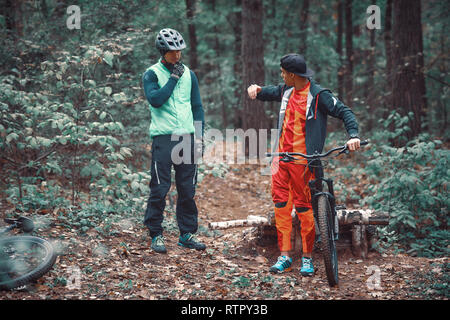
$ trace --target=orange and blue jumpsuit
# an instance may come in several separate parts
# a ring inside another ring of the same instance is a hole
[[[312,252],[315,236],[315,227],[313,213],[311,203],[311,195],[308,183],[312,177],[312,174],[306,165],[306,161],[303,163],[287,162],[280,162],[277,156],[272,163],[272,198],[275,205],[275,218],[278,236],[278,242],[280,251],[291,251],[291,245],[292,220],[291,213],[294,205],[300,222],[303,252],[308,253]],[[306,116],[307,100],[310,87],[310,81],[306,86],[299,90],[292,89],[285,111],[285,115],[279,140],[278,152],[296,152],[306,154],[305,134],[306,132]]]
[[[312,78],[305,87],[299,90],[285,85],[262,87],[256,98],[263,101],[282,101],[278,126],[279,134],[277,152],[296,152],[306,154],[321,153],[324,145],[326,133],[327,114],[343,120],[346,130],[350,136],[358,133],[358,126],[352,110],[331,94],[330,90],[321,88]],[[322,175],[321,171],[312,173],[306,162],[282,162],[279,157],[274,157],[272,164],[272,197],[275,207],[275,219],[278,236],[278,243],[280,251],[291,251],[292,218],[291,213],[294,207],[300,221],[303,253],[312,253],[315,237],[315,226],[311,201],[311,192],[308,184],[310,180]]]

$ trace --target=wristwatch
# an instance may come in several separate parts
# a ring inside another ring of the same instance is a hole
[[[349,140],[351,139],[355,139],[354,138],[360,139],[359,135],[355,133],[349,135]]]

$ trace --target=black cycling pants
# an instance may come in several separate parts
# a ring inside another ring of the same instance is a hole
[[[198,226],[198,211],[194,199],[197,180],[197,165],[193,162],[194,148],[194,139],[193,135],[178,136],[184,139],[190,139],[190,161],[186,161],[178,164],[179,160],[173,161],[172,156],[172,150],[181,141],[171,141],[171,135],[161,135],[153,138],[152,151],[151,177],[150,186],[150,193],[145,214],[144,223],[148,228],[152,238],[162,234],[163,230],[162,226],[163,218],[163,214],[166,202],[166,197],[171,185],[171,170],[173,165],[175,172],[175,180],[178,197],[176,207],[176,216],[179,229],[181,235],[188,233],[196,233]]]

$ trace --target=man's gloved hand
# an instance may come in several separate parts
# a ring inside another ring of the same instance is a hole
[[[182,63],[178,62],[174,64],[173,69],[171,76],[173,76],[177,78],[178,79],[183,75],[184,71],[184,67]]]

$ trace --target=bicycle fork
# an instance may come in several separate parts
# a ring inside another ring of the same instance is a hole
[[[317,200],[319,195],[324,195],[328,198],[332,215],[330,218],[330,223],[334,232],[334,241],[337,241],[339,238],[339,226],[338,219],[336,211],[336,204],[333,185],[333,180],[324,178],[319,178],[312,180],[309,183],[310,190],[312,191],[312,203],[315,219],[317,219]],[[323,183],[324,181],[327,185],[328,192],[323,191]]]

